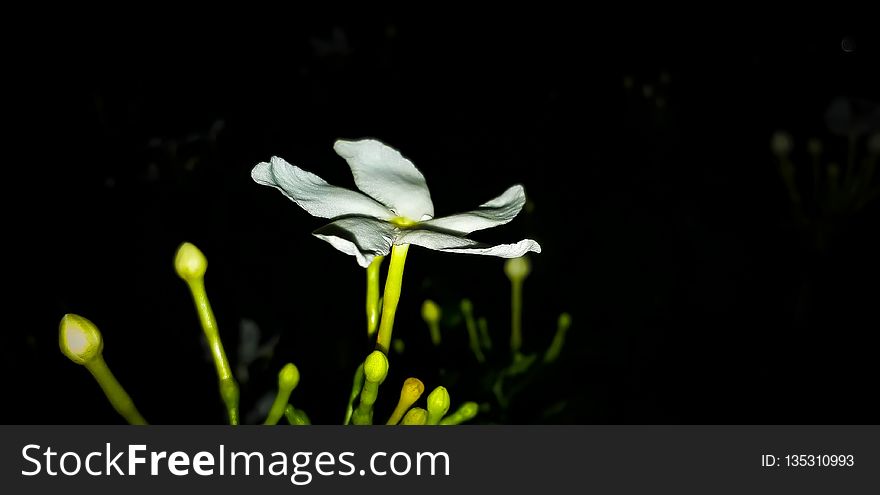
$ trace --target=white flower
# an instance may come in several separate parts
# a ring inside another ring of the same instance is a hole
[[[338,140],[333,149],[348,162],[357,186],[363,193],[331,185],[319,177],[277,157],[272,157],[271,161],[259,163],[252,171],[252,178],[259,184],[275,187],[313,216],[335,220],[312,233],[345,253],[356,257],[360,266],[367,267],[375,256],[387,255],[393,245],[412,244],[440,251],[489,255],[510,258],[519,257],[530,251],[539,253],[542,249],[536,241],[528,239],[516,243],[490,246],[468,239],[466,235],[474,231],[506,224],[518,214],[525,203],[524,188],[519,185],[512,186],[499,196],[483,204],[475,210],[434,219],[434,208],[424,177],[411,162],[395,150],[375,140],[346,141]]]

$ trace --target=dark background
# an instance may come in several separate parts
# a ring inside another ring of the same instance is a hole
[[[445,254],[414,247],[409,254],[395,333],[407,343],[403,355],[391,354],[391,374],[380,395],[377,418],[391,412],[401,380],[418,375],[428,386],[447,385],[454,404],[473,399],[491,405],[479,420],[515,423],[876,423],[879,412],[874,399],[878,376],[878,202],[834,219],[826,241],[817,246],[813,229],[796,222],[769,143],[774,130],[785,129],[794,136],[796,165],[807,166],[806,139],[822,138],[826,161],[845,162],[846,139],[829,132],[824,114],[837,96],[880,101],[880,44],[876,29],[826,19],[820,24],[721,22],[631,21],[570,13],[441,19],[375,13],[316,19],[289,16],[269,24],[157,23],[137,29],[124,22],[40,30],[10,51],[6,106],[24,111],[14,122],[17,150],[6,190],[11,299],[2,352],[5,392],[0,417],[6,423],[119,423],[88,373],[64,358],[57,348],[57,323],[67,311],[89,317],[105,334],[105,358],[147,419],[156,423],[221,423],[225,418],[189,295],[170,263],[181,241],[198,244],[210,261],[206,284],[232,362],[242,317],[257,322],[265,340],[279,338],[273,357],[255,364],[241,394],[244,411],[275,386],[275,373],[287,360],[297,363],[303,378],[291,401],[319,423],[341,422],[353,370],[367,350],[363,313],[364,274],[354,261],[309,234],[327,221],[310,216],[276,191],[254,184],[248,173],[255,164],[277,154],[337,185],[353,186],[346,163],[331,150],[334,139],[374,137],[398,149],[426,174],[438,216],[474,208],[516,182],[524,184],[533,207],[504,227],[476,233],[473,239],[507,243],[528,237],[543,244],[526,286],[524,350],[542,353],[552,338],[558,313],[569,310],[575,320],[559,364],[538,371],[506,412],[498,409],[470,352],[456,307],[461,297],[472,298],[478,315],[487,316],[497,349],[504,349],[509,321],[509,286],[498,258]],[[432,349],[418,309],[426,296],[437,300],[445,310],[444,347]],[[498,350],[489,361],[493,370],[509,357]]]

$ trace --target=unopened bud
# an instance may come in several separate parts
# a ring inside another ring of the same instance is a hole
[[[193,244],[185,242],[178,248],[174,262],[176,273],[183,279],[188,282],[194,281],[202,278],[206,272],[207,266],[207,260],[203,253]]]
[[[366,359],[364,365],[364,369],[366,380],[370,382],[377,383],[383,382],[387,375],[389,366],[388,360],[383,352],[376,350],[371,353]]]
[[[66,314],[61,320],[59,328],[59,343],[62,353],[74,362],[81,365],[85,364],[101,354],[103,347],[102,335],[95,325],[89,320],[81,316],[73,314]]]

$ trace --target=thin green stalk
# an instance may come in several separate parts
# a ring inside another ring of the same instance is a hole
[[[472,302],[468,299],[461,300],[461,309],[465,319],[469,340],[469,345],[478,362],[483,363],[486,361],[480,345],[476,323],[474,319]]]
[[[358,406],[353,413],[351,419],[352,423],[359,425],[368,425],[373,424],[373,406],[377,400],[379,387],[388,375],[388,361],[386,355],[379,350],[375,350],[366,358],[363,366],[364,372],[364,384],[360,394],[360,401]]]
[[[552,363],[557,359],[564,345],[566,334],[571,324],[571,316],[567,313],[562,313],[558,320],[558,326],[552,342],[545,353],[544,358],[544,363]]]
[[[482,317],[478,319],[478,326],[480,334],[481,347],[487,350],[492,350],[492,341],[489,332],[488,327],[488,323],[486,319]]]
[[[359,404],[352,417],[352,423],[356,425],[369,425],[373,424],[373,407],[377,399],[379,386],[379,383],[375,382],[366,381],[361,392]]]
[[[200,322],[207,340],[215,366],[218,377],[221,396],[226,406],[230,425],[239,425],[238,405],[239,401],[239,388],[235,380],[220,338],[216,320],[207,296],[203,279],[188,281]]]
[[[363,362],[358,366],[353,379],[353,383],[347,407],[345,419],[343,424],[346,425],[350,424],[354,408],[354,401],[358,396],[363,386],[365,378]]]
[[[380,317],[380,304],[379,306],[380,292],[379,287],[381,266],[384,256],[376,256],[367,268],[366,317],[367,315],[367,321],[368,337],[372,338],[375,334],[378,328]]]
[[[511,350],[515,353],[519,351],[522,345],[522,298],[523,280],[512,280],[511,303],[512,307],[511,322],[511,335],[510,344]]]
[[[379,327],[376,348],[386,354],[388,353],[390,346],[394,320],[402,289],[402,281],[407,252],[410,244],[393,245],[391,256],[384,292],[381,318],[381,322]]]
[[[129,424],[136,425],[146,425],[147,423],[135,406],[133,401],[115,377],[104,360],[102,355],[99,354],[84,364],[84,365],[93,376],[105,394],[112,406],[120,415],[124,417]]]
[[[235,425],[239,424],[239,388],[234,378],[221,341],[216,321],[205,290],[204,277],[207,267],[207,259],[197,247],[190,243],[184,243],[178,248],[174,262],[176,272],[187,284],[193,298],[201,325],[207,340],[217,373],[221,398],[225,404],[230,424]]]
[[[530,263],[527,257],[522,257],[509,259],[504,266],[505,273],[511,282],[511,332],[510,345],[512,353],[515,355],[519,352],[522,342],[521,316],[522,312],[522,298],[523,282],[528,276],[531,270]]]
[[[300,377],[298,369],[291,363],[287,363],[279,373],[278,384],[279,387],[278,392],[268,415],[264,423],[266,425],[275,425],[285,413],[289,400],[291,394],[298,384]]]

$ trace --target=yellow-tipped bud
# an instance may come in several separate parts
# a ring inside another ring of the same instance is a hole
[[[185,242],[178,248],[174,262],[176,272],[182,279],[188,282],[200,279],[204,276],[207,268],[207,260],[203,253],[193,244]]]
[[[426,322],[431,323],[439,321],[442,313],[440,308],[434,301],[430,300],[425,300],[422,306],[421,313],[422,317]]]
[[[414,377],[410,377],[405,380],[401,392],[401,402],[405,402],[411,405],[424,393],[424,385],[422,381]]]
[[[81,316],[73,314],[65,314],[61,321],[59,328],[59,343],[62,353],[75,363],[83,365],[100,355],[103,349],[103,342],[101,333],[91,321]]]
[[[434,425],[438,424],[444,415],[448,412],[450,405],[450,397],[448,391],[442,386],[437,386],[429,395],[427,399],[428,420],[428,424]]]
[[[287,363],[279,373],[278,378],[279,388],[280,390],[291,391],[296,388],[300,380],[300,374],[297,367],[292,363]]]
[[[525,279],[529,274],[531,270],[531,266],[527,257],[523,256],[523,257],[509,259],[505,262],[504,269],[506,276],[513,281],[520,281]]]
[[[424,385],[422,381],[417,378],[411,377],[406,379],[401,390],[399,401],[396,407],[388,421],[387,424],[392,425],[396,424],[400,421],[404,414],[420,397],[424,391]]]
[[[424,425],[427,423],[428,413],[425,409],[416,407],[409,410],[403,418],[400,424],[403,425]]]
[[[387,376],[389,365],[387,358],[383,352],[376,350],[369,354],[364,363],[364,370],[367,381],[375,383],[382,383]]]

